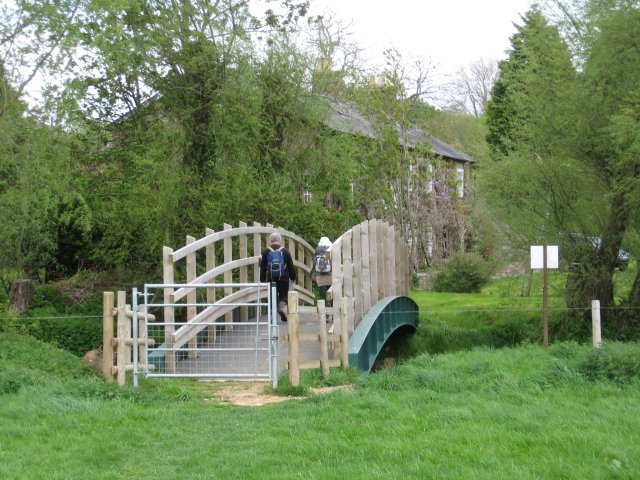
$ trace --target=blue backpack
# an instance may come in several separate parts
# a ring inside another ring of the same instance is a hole
[[[287,274],[287,266],[282,248],[274,250],[269,247],[269,251],[267,256],[267,260],[269,277],[271,281],[277,281],[285,278]]]

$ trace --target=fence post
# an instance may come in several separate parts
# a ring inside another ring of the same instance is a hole
[[[226,237],[223,241],[223,255],[224,263],[229,265],[233,260],[233,246],[232,237]],[[233,331],[233,309],[225,314],[225,331]],[[225,285],[233,283],[233,272],[230,270],[226,270],[223,275]],[[224,297],[228,296],[233,293],[233,289],[230,287],[224,287]],[[234,228],[230,225],[225,223],[223,226],[223,230],[231,230]]]
[[[341,364],[344,369],[348,368],[349,364],[348,357],[348,345],[349,333],[346,327],[346,311],[347,303],[345,298],[342,298],[342,302],[340,306],[340,311],[339,315],[341,319],[342,327],[340,331],[341,357]]]
[[[191,283],[195,281],[197,274],[196,253],[195,251],[187,255],[186,260],[186,271],[187,283]],[[187,303],[193,305],[186,307],[186,318],[188,323],[197,315],[197,309],[194,305],[197,301],[197,293],[195,288],[190,290],[186,297]],[[193,359],[197,358],[197,335],[188,340],[188,358]],[[195,242],[195,238],[188,235],[186,237],[186,245],[189,245]]]
[[[298,387],[300,384],[300,369],[299,346],[299,325],[298,302],[298,293],[294,291],[290,291],[288,294],[288,333],[289,355],[288,369],[290,382],[294,387]]]
[[[103,292],[103,363],[102,368],[104,376],[109,380],[113,380],[113,375],[112,370],[114,358],[113,357],[113,338],[114,323],[113,318],[114,300],[114,296],[113,292]]]
[[[173,336],[175,329],[175,311],[173,306],[167,306],[165,305],[174,303],[173,296],[174,292],[173,287],[168,288],[164,288],[163,297],[164,306],[165,340],[165,368],[168,373],[175,373],[175,354],[173,344]],[[163,280],[164,284],[174,284],[174,273],[173,250],[165,246],[163,249]]]
[[[205,256],[206,272],[213,270],[216,266],[215,247],[215,243],[211,242],[205,248]],[[215,320],[207,329],[207,343],[213,343],[216,339],[216,329]],[[210,304],[216,301],[216,288],[207,288],[206,293],[206,301]],[[212,229],[206,228],[205,232],[207,236],[212,235],[216,232]],[[215,284],[216,280],[214,277],[207,283]]]
[[[320,362],[323,378],[327,380],[330,372],[329,370],[328,347],[327,340],[326,317],[325,300],[318,300],[317,304],[317,308],[319,323],[320,358]]]
[[[248,239],[247,235],[240,235],[238,240],[239,244],[239,259],[244,259],[248,258]],[[248,283],[248,266],[244,266],[240,267],[239,278],[240,283]],[[249,311],[247,306],[240,307],[239,320],[241,322],[247,322],[249,319]],[[247,229],[247,223],[239,221],[239,227],[243,229]]]
[[[117,307],[118,311],[117,316],[117,381],[120,386],[124,386],[126,377],[126,363],[127,365],[126,354],[127,349],[126,342],[127,335],[126,328],[126,322],[128,322],[126,315],[126,291],[118,291],[117,300]]]
[[[600,305],[600,300],[592,300],[592,319],[593,341],[593,348],[600,348],[601,344],[601,328]]]

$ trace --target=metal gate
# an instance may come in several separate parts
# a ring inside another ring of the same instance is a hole
[[[189,377],[206,379],[253,380],[272,380],[273,386],[277,387],[278,367],[278,332],[275,289],[264,283],[226,284],[145,284],[143,293],[138,294],[135,288],[133,311],[144,317],[143,327],[139,341],[134,341],[134,385],[137,384],[138,345],[144,349],[140,363],[145,377]],[[142,297],[140,308],[136,305],[138,296]],[[134,339],[139,336],[134,332]],[[181,298],[177,303],[175,297]]]

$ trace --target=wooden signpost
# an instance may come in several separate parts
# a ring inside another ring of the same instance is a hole
[[[543,269],[543,345],[545,350],[547,350],[549,341],[548,336],[548,268],[558,269],[558,245],[550,246],[544,244],[541,246],[531,246],[531,269]]]

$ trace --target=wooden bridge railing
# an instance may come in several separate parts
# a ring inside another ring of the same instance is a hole
[[[215,305],[206,307],[198,312],[195,307],[186,307],[186,323],[175,329],[175,306],[164,306],[165,339],[169,347],[178,348],[187,343],[195,351],[198,333],[207,328],[209,341],[215,340],[215,327],[220,325],[220,318],[224,317],[225,328],[231,329],[234,313],[242,321],[248,320],[248,307],[229,307],[231,303],[240,299],[245,303],[258,302],[258,294],[266,299],[267,291],[232,290],[231,283],[257,283],[259,279],[259,262],[269,234],[276,230],[282,234],[285,245],[291,252],[297,272],[296,290],[301,303],[315,304],[310,274],[314,247],[294,233],[268,224],[264,226],[254,222],[252,227],[241,221],[237,229],[225,223],[223,231],[206,230],[206,236],[198,239],[187,235],[185,246],[175,251],[168,247],[163,247],[163,283],[167,285],[183,283],[212,284],[212,288],[206,290],[206,303]],[[340,335],[343,324],[350,335],[366,313],[380,300],[386,297],[408,295],[410,283],[410,275],[408,246],[398,230],[386,222],[373,220],[358,224],[338,238],[331,248],[332,268],[332,285],[329,291],[334,305],[343,310],[334,323],[334,333]],[[175,288],[166,287],[164,291],[164,304],[174,304],[185,299],[187,304],[196,304],[196,288]],[[215,283],[225,283],[222,298],[217,298]],[[167,358],[166,364],[170,373],[175,364],[175,358]]]
[[[219,318],[224,315],[227,330],[231,328],[235,309],[225,305],[241,298],[243,303],[258,302],[257,295],[268,296],[267,288],[258,294],[255,290],[235,291],[230,287],[225,287],[222,298],[217,298],[216,283],[257,283],[259,279],[259,263],[263,249],[267,246],[267,236],[276,230],[282,234],[283,241],[293,257],[297,275],[295,288],[303,302],[313,304],[314,299],[310,274],[314,247],[294,233],[268,224],[264,226],[255,222],[252,227],[241,221],[237,229],[225,223],[223,231],[206,230],[206,236],[198,239],[187,235],[185,246],[177,250],[164,246],[163,251],[163,283],[168,285],[177,283],[212,284],[212,288],[206,290],[206,303],[216,305],[207,307],[199,312],[193,307],[186,307],[186,323],[176,330],[172,325],[175,321],[175,306],[164,306],[165,340],[170,347],[178,348],[186,343],[195,350],[198,333],[206,328],[209,340],[214,341]],[[186,298],[186,304],[196,304],[196,289],[188,288],[164,288],[164,304],[174,304]],[[247,321],[249,315],[248,306],[238,307],[239,321]],[[169,353],[166,362],[169,373],[175,366],[175,360]]]
[[[386,222],[378,220],[370,220],[357,225],[337,239],[331,248],[332,268],[332,285],[329,291],[335,305],[343,305],[346,310],[341,317],[347,322],[347,328],[350,336],[366,313],[381,299],[391,296],[407,296],[410,286],[410,273],[408,245],[398,230]],[[343,325],[335,324],[334,329],[338,334]]]

